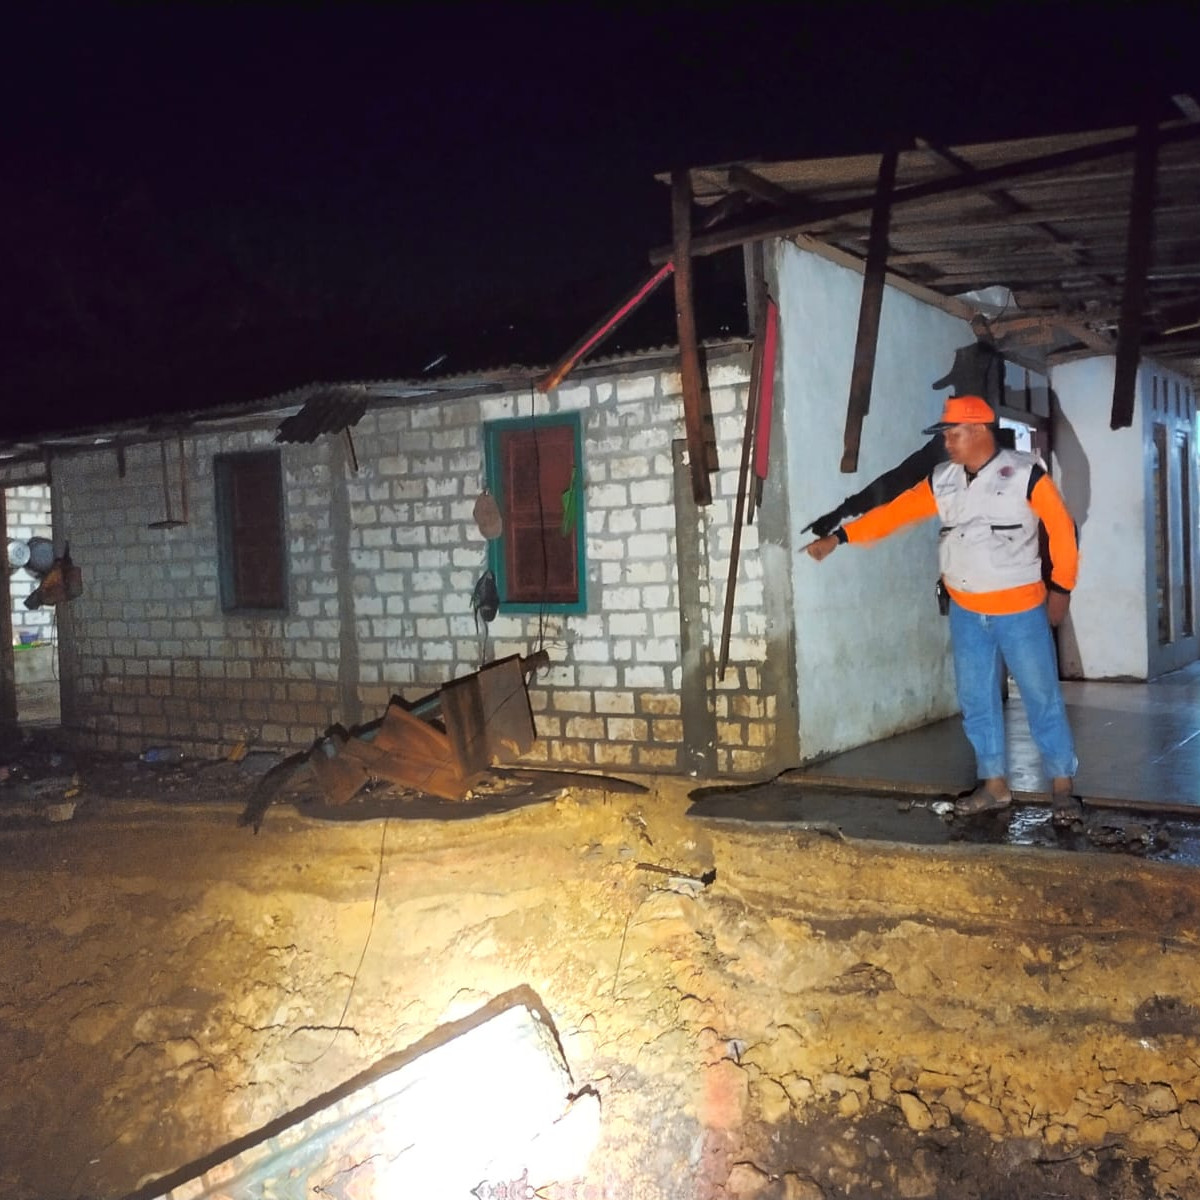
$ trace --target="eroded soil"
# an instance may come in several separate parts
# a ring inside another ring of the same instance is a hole
[[[511,988],[532,987],[553,1017],[577,1086],[595,1088],[603,1108],[601,1142],[581,1180],[543,1182],[545,1195],[635,1197],[1184,1197],[1200,1195],[1199,881],[1193,870],[1127,858],[962,844],[934,849],[838,840],[809,830],[698,821],[685,815],[692,781],[659,780],[644,797],[573,787],[542,803],[468,821],[406,820],[401,799],[387,820],[317,821],[290,804],[273,806],[259,835],[235,824],[251,781],[227,768],[149,772],[130,764],[76,773],[73,820],[0,822],[0,1196],[120,1197],[287,1112]]]

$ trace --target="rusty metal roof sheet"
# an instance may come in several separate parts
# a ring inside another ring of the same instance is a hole
[[[306,400],[300,409],[280,423],[274,441],[282,443],[312,443],[323,434],[340,432],[357,424],[367,410],[369,398],[360,388],[323,388]]]

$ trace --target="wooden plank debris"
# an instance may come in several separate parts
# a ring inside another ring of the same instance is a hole
[[[515,760],[532,748],[536,734],[526,687],[526,676],[550,661],[545,651],[523,659],[513,655],[449,683],[437,692],[437,703],[421,702],[421,716],[395,698],[380,720],[358,730],[354,737],[339,729],[317,742],[308,754],[308,764],[330,804],[346,804],[373,777],[449,800],[463,800],[481,781],[490,766]],[[439,712],[445,728],[440,728],[429,719]]]

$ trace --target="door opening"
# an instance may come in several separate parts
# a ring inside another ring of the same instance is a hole
[[[19,724],[58,725],[61,720],[61,708],[58,633],[55,607],[26,608],[25,600],[39,587],[39,568],[45,569],[44,558],[54,558],[50,487],[47,482],[5,487],[3,506],[6,530],[6,561],[8,581],[8,631],[0,630],[11,639],[16,720]]]

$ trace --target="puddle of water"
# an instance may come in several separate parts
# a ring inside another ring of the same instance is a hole
[[[951,798],[914,797],[896,793],[872,793],[770,782],[746,787],[702,788],[692,792],[688,815],[700,819],[774,825],[845,837],[923,845],[945,845],[954,842],[1046,848],[1078,852],[1125,854],[1153,861],[1200,867],[1200,820],[1160,817],[1147,812],[1087,809],[1082,826],[1062,831],[1053,825],[1047,806],[1016,804],[1005,810],[968,819],[949,818],[939,811]]]

